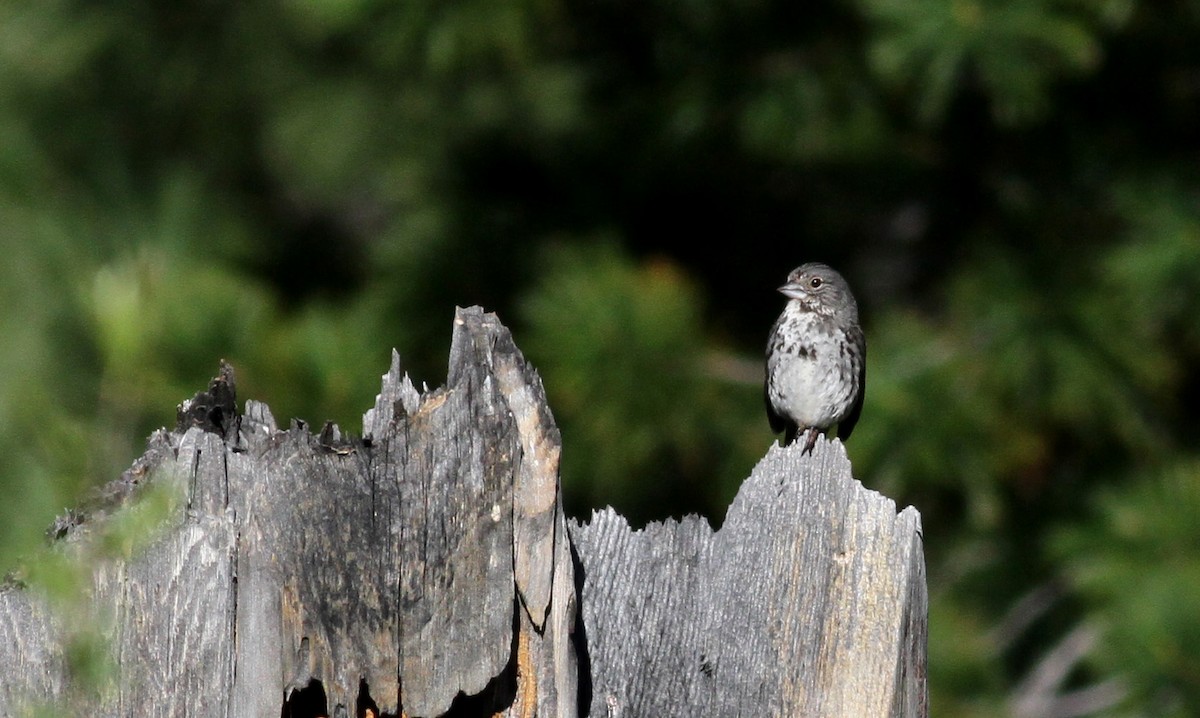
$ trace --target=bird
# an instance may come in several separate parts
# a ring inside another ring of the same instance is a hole
[[[814,262],[804,264],[793,270],[778,290],[788,298],[785,308],[771,329],[766,349],[764,396],[769,423],[774,433],[784,430],[784,446],[791,445],[802,432],[806,438],[802,454],[811,454],[818,436],[835,425],[838,437],[845,442],[860,418],[866,384],[866,341],[859,323],[857,303],[846,280],[836,271],[825,264]]]

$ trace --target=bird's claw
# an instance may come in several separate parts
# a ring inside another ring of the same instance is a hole
[[[801,452],[801,455],[811,455],[820,432],[814,428],[809,428],[805,430],[804,434],[806,438],[804,447]]]

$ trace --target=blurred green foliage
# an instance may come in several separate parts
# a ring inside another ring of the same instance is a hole
[[[90,710],[111,693],[117,674],[117,657],[113,655],[111,641],[115,616],[106,614],[103,605],[92,600],[95,587],[95,572],[102,567],[107,569],[107,592],[122,591],[121,579],[111,564],[127,561],[152,547],[183,514],[186,486],[184,478],[168,468],[159,468],[137,495],[137,500],[118,507],[108,507],[102,520],[87,522],[70,533],[69,538],[40,548],[27,555],[9,571],[4,580],[14,584],[41,597],[50,610],[65,618],[56,624],[62,641],[60,659],[67,680],[64,693],[57,702],[5,705],[7,714],[26,716],[84,715],[84,705]]]
[[[522,0],[384,3],[367,0],[286,0],[253,4],[12,0],[0,6],[0,486],[0,565],[34,554],[53,515],[128,466],[151,429],[174,422],[173,406],[203,387],[222,357],[236,365],[242,397],[266,400],[277,414],[356,429],[394,345],[418,382],[441,383],[454,304],[496,309],[542,374],[564,437],[563,476],[570,513],[611,503],[638,521],[698,510],[718,524],[739,483],[772,440],[760,405],[761,347],[783,300],[773,290],[793,266],[818,258],[842,268],[859,295],[870,345],[867,405],[848,449],[860,479],[923,512],[931,596],[929,679],[935,716],[1195,715],[1200,712],[1200,579],[1195,562],[1200,416],[1200,83],[1200,9],[1193,3],[1141,4],[1123,0],[861,0],[811,3]],[[1074,637],[1096,637],[1073,654]]]
[[[1194,645],[1200,640],[1200,627],[1194,618],[1200,611],[1200,538],[1197,534],[1195,517],[1200,509],[1200,466],[1192,459],[1145,472],[1127,486],[1108,488],[1090,501],[1093,517],[1103,531],[1089,525],[1064,528],[1051,543],[1053,554],[1065,563],[1068,575],[1086,601],[1093,619],[1105,628],[1106,650],[1097,653],[1104,671],[1127,676],[1139,702],[1162,715],[1192,715],[1200,684]]]
[[[1053,107],[1052,94],[1064,79],[1094,70],[1104,58],[1101,40],[1107,31],[1126,25],[1134,5],[1126,0],[917,0],[862,0],[859,7],[874,31],[867,44],[868,60],[885,86],[909,98],[917,117],[924,122],[940,122],[945,118],[947,106],[962,89],[964,77],[968,75],[987,98],[991,113],[997,123],[1010,126],[1034,121]]]

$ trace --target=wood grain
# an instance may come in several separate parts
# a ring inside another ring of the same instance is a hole
[[[924,674],[924,623],[926,600],[919,517],[912,507],[898,513],[893,502],[853,480],[841,442],[821,440],[811,456],[802,456],[799,446],[771,449],[740,489],[719,532],[697,517],[649,525],[635,532],[611,509],[596,513],[587,525],[573,524],[571,534],[584,570],[582,606],[592,677],[591,715],[622,716],[672,715],[682,706],[704,715],[837,716],[927,716]]]

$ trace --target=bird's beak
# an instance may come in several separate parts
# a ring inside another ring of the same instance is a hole
[[[804,293],[801,285],[794,283],[788,283],[779,287],[777,291],[792,299],[799,299],[803,297]]]

